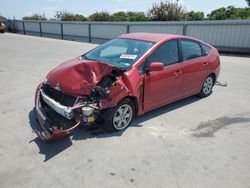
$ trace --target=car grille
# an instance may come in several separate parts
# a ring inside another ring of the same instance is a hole
[[[77,99],[78,98],[67,94],[65,94],[51,87],[47,84],[45,84],[42,88],[45,94],[51,98],[58,102],[62,105],[72,107],[75,103]]]

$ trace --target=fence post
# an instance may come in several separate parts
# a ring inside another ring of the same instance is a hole
[[[187,29],[187,24],[183,24],[183,31],[182,33],[185,37]]]
[[[24,35],[26,35],[25,25],[24,20],[22,23]]]
[[[130,25],[127,25],[127,33],[130,33]]]
[[[41,38],[43,36],[42,33],[42,29],[41,22],[39,22],[40,34]]]
[[[63,28],[63,23],[60,24],[61,28],[61,38],[63,41],[64,37]]]
[[[92,42],[91,33],[91,24],[88,24],[88,40],[90,44]]]

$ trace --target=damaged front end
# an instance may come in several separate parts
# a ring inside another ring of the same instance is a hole
[[[127,94],[126,90],[117,80],[123,73],[124,71],[118,68],[112,67],[111,71],[105,75],[100,78],[97,83],[93,85],[89,94],[90,95],[84,95],[74,94],[67,92],[63,92],[63,82],[61,85],[57,83],[51,84],[49,79],[45,82],[39,85],[36,92],[35,107],[36,115],[37,119],[43,130],[44,131],[35,131],[36,134],[44,141],[50,142],[55,140],[66,136],[80,125],[92,125],[101,115],[101,111],[106,108],[110,107],[115,104],[116,100],[113,100],[113,96],[122,93],[125,95]]]

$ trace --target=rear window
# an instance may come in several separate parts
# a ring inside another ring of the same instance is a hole
[[[206,55],[208,55],[210,52],[211,48],[208,46],[204,44],[201,44],[202,47],[205,54]]]

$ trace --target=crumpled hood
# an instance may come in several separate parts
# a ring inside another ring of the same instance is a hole
[[[61,91],[69,94],[80,95],[89,95],[94,86],[106,75],[112,72],[113,66],[108,64],[96,61],[88,60],[83,60],[79,58],[75,58],[75,59],[70,60],[60,65],[55,68],[47,75],[47,79],[51,87],[56,87],[57,84],[60,84],[60,89]]]

